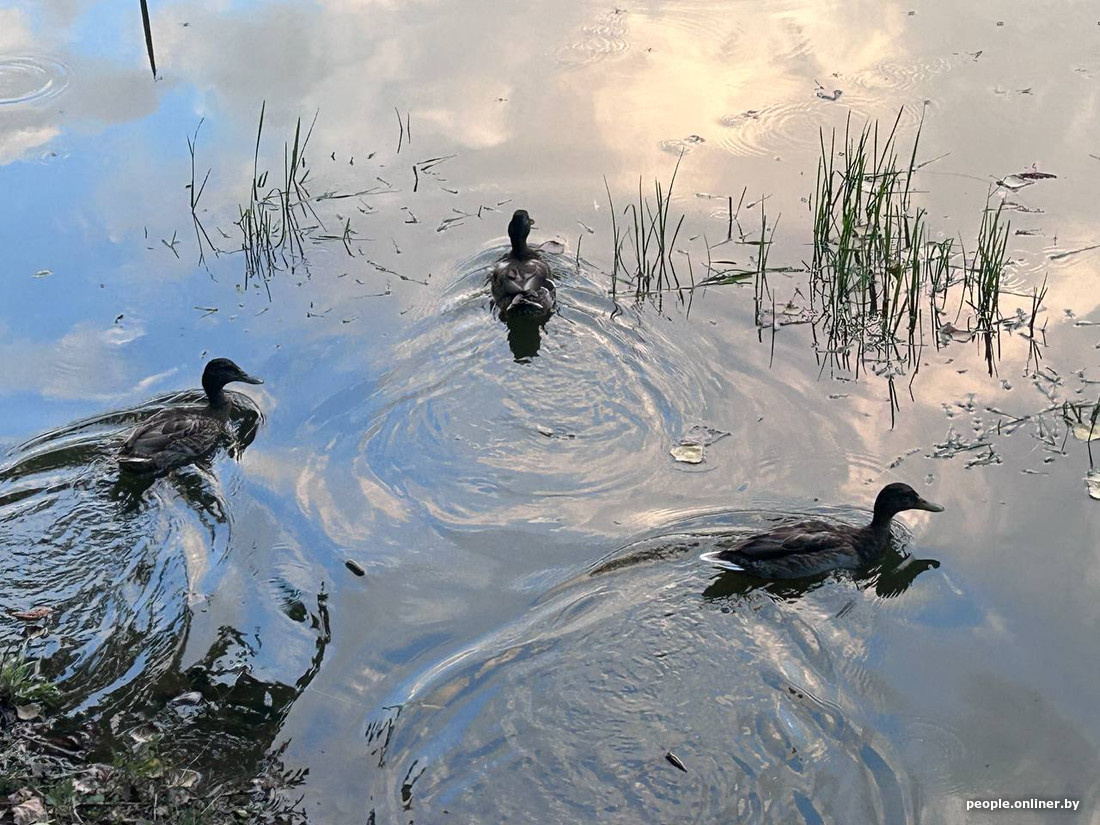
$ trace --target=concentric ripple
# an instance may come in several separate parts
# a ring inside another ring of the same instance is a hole
[[[620,9],[615,9],[580,27],[576,37],[558,49],[555,56],[560,65],[567,66],[581,66],[590,64],[625,51],[628,47],[626,18],[627,12]]]
[[[725,129],[717,136],[718,141],[727,151],[740,156],[764,156],[781,154],[794,149],[805,149],[817,144],[820,129],[842,128],[850,107],[826,103],[808,95],[806,100],[784,102],[724,115],[717,123]],[[862,120],[858,113],[855,118]]]
[[[374,799],[390,810],[409,809],[417,819],[438,819],[444,810],[461,821],[508,822],[670,822],[914,821],[911,797],[920,787],[891,745],[874,732],[882,720],[866,717],[860,684],[846,680],[846,663],[871,656],[875,597],[846,579],[829,580],[789,601],[759,590],[714,596],[716,574],[698,561],[693,543],[655,537],[622,550],[619,566],[606,564],[558,589],[523,619],[446,658],[400,688],[368,726],[368,743],[380,756]],[[729,513],[720,520],[734,532],[760,528],[760,518]],[[665,760],[670,751],[688,768],[686,777]],[[670,544],[666,556],[653,552],[663,541]]]
[[[933,102],[924,100],[891,101],[887,105],[865,91],[857,89],[853,94],[848,92],[836,103],[807,96],[806,100],[785,102],[729,114],[719,118],[718,123],[723,129],[717,136],[718,141],[727,151],[740,156],[782,155],[787,152],[811,150],[819,145],[821,130],[825,130],[826,141],[831,130],[836,130],[840,142],[848,116],[856,129],[875,119],[891,125],[901,112],[899,127],[904,133],[916,127]]]
[[[387,490],[392,495],[426,508],[429,514],[451,524],[501,524],[545,515],[545,496],[582,500],[597,494],[630,489],[667,464],[666,450],[683,429],[683,420],[700,414],[707,377],[699,360],[684,353],[669,322],[654,312],[617,306],[597,288],[595,278],[562,255],[546,255],[559,277],[559,312],[541,329],[511,330],[492,314],[484,278],[497,250],[468,261],[444,303],[425,307],[415,333],[394,351],[395,364],[379,382],[367,404],[367,420],[347,427],[331,421],[335,440],[347,432],[364,433],[353,452],[332,465],[353,467],[356,487]],[[335,442],[330,450],[339,454],[345,447]]]
[[[915,59],[907,62],[886,60],[854,74],[850,79],[860,86],[869,90],[895,92],[913,90],[921,87],[937,76],[952,70],[959,63],[959,58],[939,57],[922,60]]]
[[[0,58],[0,105],[21,104],[44,99],[58,95],[67,87],[69,80],[69,71],[67,66],[59,61],[33,56]]]

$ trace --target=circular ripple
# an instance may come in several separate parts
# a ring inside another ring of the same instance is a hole
[[[818,143],[819,129],[842,128],[848,112],[848,106],[837,106],[814,99],[804,101],[783,103],[724,116],[717,121],[725,130],[718,138],[719,143],[731,153],[741,156],[762,156],[775,155],[788,150],[810,148]]]
[[[591,277],[560,256],[546,255],[559,277],[560,312],[540,331],[537,356],[516,359],[508,327],[492,316],[483,277],[496,252],[470,261],[444,307],[429,307],[418,333],[396,349],[397,363],[379,383],[371,415],[352,461],[358,479],[424,505],[432,515],[447,522],[485,524],[495,511],[504,522],[523,517],[526,506],[546,496],[580,497],[633,487],[648,477],[638,467],[663,468],[668,445],[682,432],[684,416],[703,410],[702,389],[710,379],[663,329],[672,326],[629,308],[617,313]]]
[[[906,139],[904,133],[918,125],[931,103],[924,100],[913,100],[898,104],[892,101],[888,108],[864,95],[846,93],[840,103],[824,102],[816,99],[785,103],[723,116],[717,123],[725,129],[717,140],[727,151],[740,156],[761,156],[776,155],[793,150],[808,150],[819,146],[821,129],[824,133],[827,146],[831,129],[836,129],[839,151],[847,118],[851,115],[853,128],[858,131],[864,124],[877,118],[881,124],[892,125],[900,110],[899,128],[902,140]]]
[[[20,104],[44,99],[55,96],[68,86],[68,68],[62,63],[48,59],[27,56],[19,57],[0,58],[0,105]]]
[[[658,145],[661,150],[676,155],[691,153],[698,145],[706,142],[702,136],[692,134],[682,139],[667,139],[659,141]]]
[[[622,52],[628,48],[626,37],[626,11],[617,9],[588,24],[581,27],[575,40],[560,47],[556,53],[556,60],[563,66],[581,66],[590,64]]]
[[[411,792],[420,817],[435,819],[443,809],[465,821],[545,822],[800,821],[791,792],[813,798],[828,820],[869,821],[895,797],[892,822],[906,822],[908,777],[887,743],[877,744],[871,766],[859,698],[838,678],[837,657],[818,631],[835,614],[838,597],[852,598],[851,589],[839,583],[815,591],[790,608],[762,593],[715,601],[699,597],[710,577],[692,553],[583,578],[557,592],[526,616],[419,674],[386,701],[387,710],[367,731],[383,739],[385,766],[374,799],[397,810],[410,796],[400,779],[412,772],[419,776]],[[664,759],[670,750],[689,768],[690,784]],[[835,633],[864,634],[866,629],[841,622]]]
[[[951,70],[956,62],[947,56],[924,61],[902,63],[890,61],[885,61],[853,75],[849,78],[856,84],[868,90],[882,90],[901,91],[915,89],[938,75]]]

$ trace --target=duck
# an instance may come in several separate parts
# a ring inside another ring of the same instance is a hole
[[[526,210],[516,209],[509,223],[508,233],[512,249],[497,261],[491,269],[489,278],[494,302],[502,320],[526,319],[545,322],[554,311],[556,299],[556,288],[552,279],[549,265],[540,257],[540,253],[528,246],[527,240],[534,222]]]
[[[206,396],[206,404],[187,407],[171,407],[155,414],[132,431],[118,452],[117,459],[120,469],[132,473],[141,474],[160,473],[189,463],[211,452],[226,438],[232,405],[223,388],[234,381],[257,385],[263,383],[262,379],[248,374],[228,358],[215,358],[206,364],[202,377],[202,386]]]
[[[882,488],[875,500],[873,517],[869,525],[858,527],[814,520],[785,525],[750,537],[732,547],[702,554],[701,559],[722,568],[768,579],[789,579],[813,576],[836,570],[857,570],[878,558],[890,546],[892,518],[899,513],[910,509],[941,513],[945,508],[923,498],[906,483],[891,483]]]

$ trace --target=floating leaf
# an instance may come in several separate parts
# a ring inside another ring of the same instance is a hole
[[[1096,500],[1100,500],[1100,471],[1093,470],[1088,473],[1085,479],[1087,489],[1090,497]]]
[[[47,617],[53,613],[53,608],[49,607],[41,606],[25,611],[12,611],[11,614],[14,618],[24,621],[32,622]]]
[[[1052,174],[1034,171],[1026,171],[1024,172],[1007,175],[1002,179],[997,181],[997,184],[1013,191],[1015,191],[1030,185],[1040,180],[1053,179],[1058,176]]]
[[[39,279],[51,276],[53,273],[47,269],[43,269],[36,272],[33,277]]]
[[[1073,426],[1072,431],[1075,438],[1081,441],[1085,441],[1100,440],[1100,421],[1095,426],[1085,423],[1078,423]]]
[[[666,760],[676,768],[686,773],[687,769],[682,761],[675,754],[670,751],[668,751],[665,756]]]
[[[670,454],[675,461],[690,464],[699,464],[703,462],[704,448],[702,444],[693,443],[677,445],[670,450]]]

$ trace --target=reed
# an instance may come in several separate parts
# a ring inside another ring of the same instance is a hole
[[[149,62],[154,79],[156,79],[157,74],[154,49],[152,36],[150,16],[148,7],[147,0],[140,0],[140,6],[145,40]]]
[[[277,270],[294,267],[305,260],[304,242],[317,227],[324,228],[324,224],[312,206],[312,197],[307,187],[309,171],[304,156],[316,121],[316,117],[303,135],[301,118],[297,118],[293,139],[283,144],[283,176],[275,185],[269,185],[270,172],[260,168],[260,148],[262,143],[266,105],[266,100],[261,107],[256,136],[252,177],[247,205],[239,205],[237,225],[241,234],[241,247],[245,260],[244,286],[246,290],[253,278],[261,279],[270,297],[270,278]],[[334,236],[349,247],[353,232],[349,221],[340,236]],[[316,223],[305,223],[311,219]]]
[[[672,212],[673,192],[683,153],[680,154],[667,185],[655,179],[653,200],[645,195],[643,182],[639,177],[637,201],[629,204],[621,211],[626,223],[622,235],[617,221],[614,199],[605,181],[612,219],[613,251],[612,295],[617,298],[619,283],[619,273],[623,272],[636,300],[651,296],[659,297],[666,292],[676,292],[680,301],[684,302],[693,284],[681,285],[672,254],[684,220],[683,213],[674,219]]]
[[[982,343],[989,374],[994,375],[995,361],[1000,353],[1000,323],[1002,319],[999,305],[1001,279],[1006,259],[1007,239],[1011,228],[1009,222],[1002,222],[1003,202],[999,203],[995,209],[991,208],[987,200],[977,240],[977,249],[973,265],[966,270],[965,288],[969,296],[968,301],[975,314],[979,337]]]

